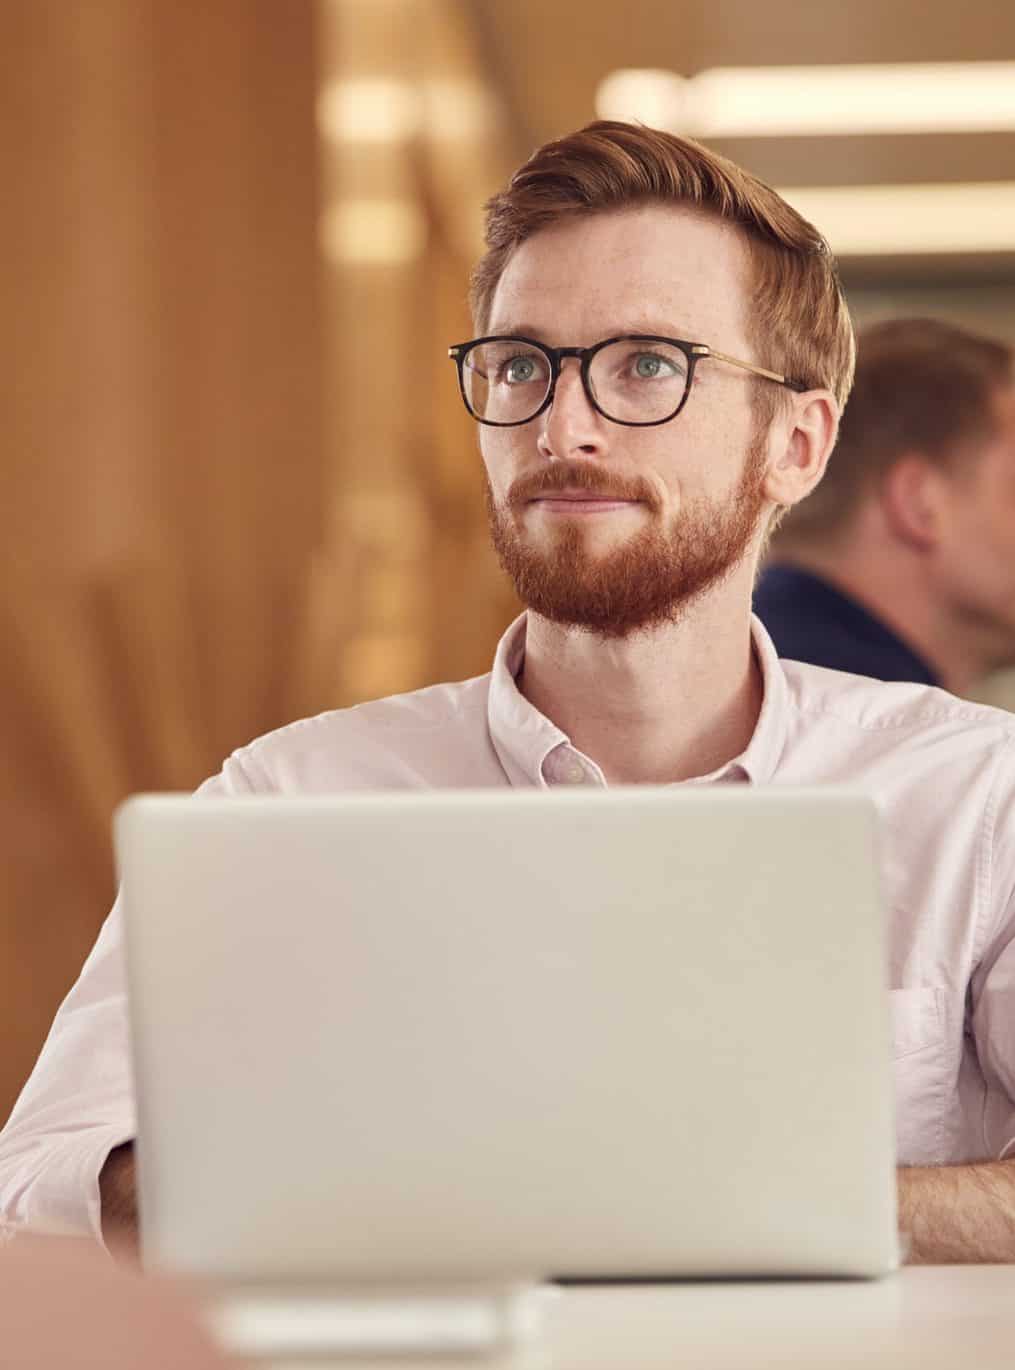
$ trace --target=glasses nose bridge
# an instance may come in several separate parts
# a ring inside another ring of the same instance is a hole
[[[558,366],[565,358],[574,358],[582,362],[590,349],[579,347],[564,347],[554,349],[554,354],[558,361]]]
[[[587,373],[587,361],[588,355],[592,349],[580,347],[563,347],[553,349],[550,354],[553,362],[552,371],[552,380],[546,404],[548,408],[552,404],[556,396],[557,382],[563,372],[563,363],[570,358],[577,361],[583,389],[588,400],[595,406],[594,398],[589,394],[589,389]]]
[[[574,359],[578,362],[580,370],[584,376],[586,369],[586,359],[591,349],[579,347],[565,347],[555,349],[553,354],[556,364],[554,369],[557,375],[561,373],[564,361],[568,359]]]

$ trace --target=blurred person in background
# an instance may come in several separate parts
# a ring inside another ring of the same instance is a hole
[[[766,185],[699,144],[645,127],[602,121],[538,150],[487,207],[487,250],[473,277],[474,337],[449,348],[465,405],[478,423],[493,543],[527,610],[505,631],[489,674],[321,715],[267,735],[234,753],[200,792],[219,796],[389,788],[643,784],[851,784],[875,796],[883,817],[897,1108],[900,1215],[914,1261],[1015,1261],[1015,720],[923,685],[887,684],[780,659],[750,605],[758,564],[776,512],[798,505],[821,481],[854,373],[854,333],[833,260],[822,235]],[[0,1219],[13,1227],[58,1227],[101,1236],[135,1225],[133,1111],[120,910],[114,907],[0,1139]]]
[[[912,318],[878,323],[860,333],[855,383],[841,422],[837,448],[819,488],[780,525],[754,596],[755,609],[771,635],[780,656],[885,680],[924,682],[964,696],[990,672],[1015,662],[1015,374],[1011,347],[934,319]]]

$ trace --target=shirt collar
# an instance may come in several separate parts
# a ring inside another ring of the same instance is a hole
[[[566,734],[528,702],[515,684],[524,659],[527,616],[524,612],[510,625],[498,645],[491,673],[488,706],[488,726],[493,745],[511,785],[546,787],[563,773],[570,779],[583,770],[586,782],[605,783],[595,762],[574,748]],[[788,685],[773,644],[759,619],[751,617],[752,646],[762,674],[763,700],[755,730],[744,751],[717,770],[687,783],[700,784],[744,781],[758,785],[772,779],[785,745],[787,730]]]
[[[570,747],[569,739],[560,729],[530,704],[517,687],[516,681],[524,660],[527,615],[523,612],[509,627],[498,644],[492,669],[488,705],[488,725],[494,748],[512,785],[534,785],[545,787],[547,783],[543,775],[543,763],[548,755],[561,746]]]
[[[752,614],[751,621],[752,647],[761,672],[763,693],[761,710],[752,738],[736,763],[742,767],[751,783],[764,784],[773,779],[787,741],[790,694],[785,674],[771,638],[759,618]]]

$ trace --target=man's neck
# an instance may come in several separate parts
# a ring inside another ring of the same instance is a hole
[[[597,763],[610,783],[670,783],[711,773],[740,754],[750,741],[762,706],[762,680],[750,641],[749,600],[743,587],[734,606],[727,586],[717,602],[710,596],[693,606],[678,623],[623,639],[607,640],[529,614],[523,672],[518,683],[525,697],[567,734],[575,747]]]
[[[962,696],[990,669],[990,662],[983,657],[978,645],[927,583],[923,568],[906,553],[888,558],[856,546],[843,546],[831,550],[800,546],[778,548],[772,560],[816,574],[874,615],[929,667],[945,689]]]

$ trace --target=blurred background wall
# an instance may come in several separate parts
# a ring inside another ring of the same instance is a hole
[[[534,145],[602,114],[689,111],[687,77],[719,68],[1015,60],[1015,8],[986,0],[833,4],[604,0],[290,0],[7,0],[0,10],[5,211],[0,215],[3,390],[0,616],[0,832],[0,1120],[4,1117],[105,914],[114,886],[107,829],[113,806],[131,790],[193,787],[234,747],[296,716],[487,669],[493,645],[515,606],[487,547],[475,434],[458,401],[446,345],[469,336],[467,270],[480,249],[481,204]],[[1015,118],[988,109],[961,127],[940,125],[958,87],[943,74],[937,126],[915,127],[911,111],[862,127],[863,101],[838,128],[706,123],[690,129],[795,196],[831,236],[858,319],[930,311],[1015,340],[1015,202]],[[919,208],[886,208],[871,191],[937,189]],[[619,69],[669,75],[641,87],[602,83]]]

